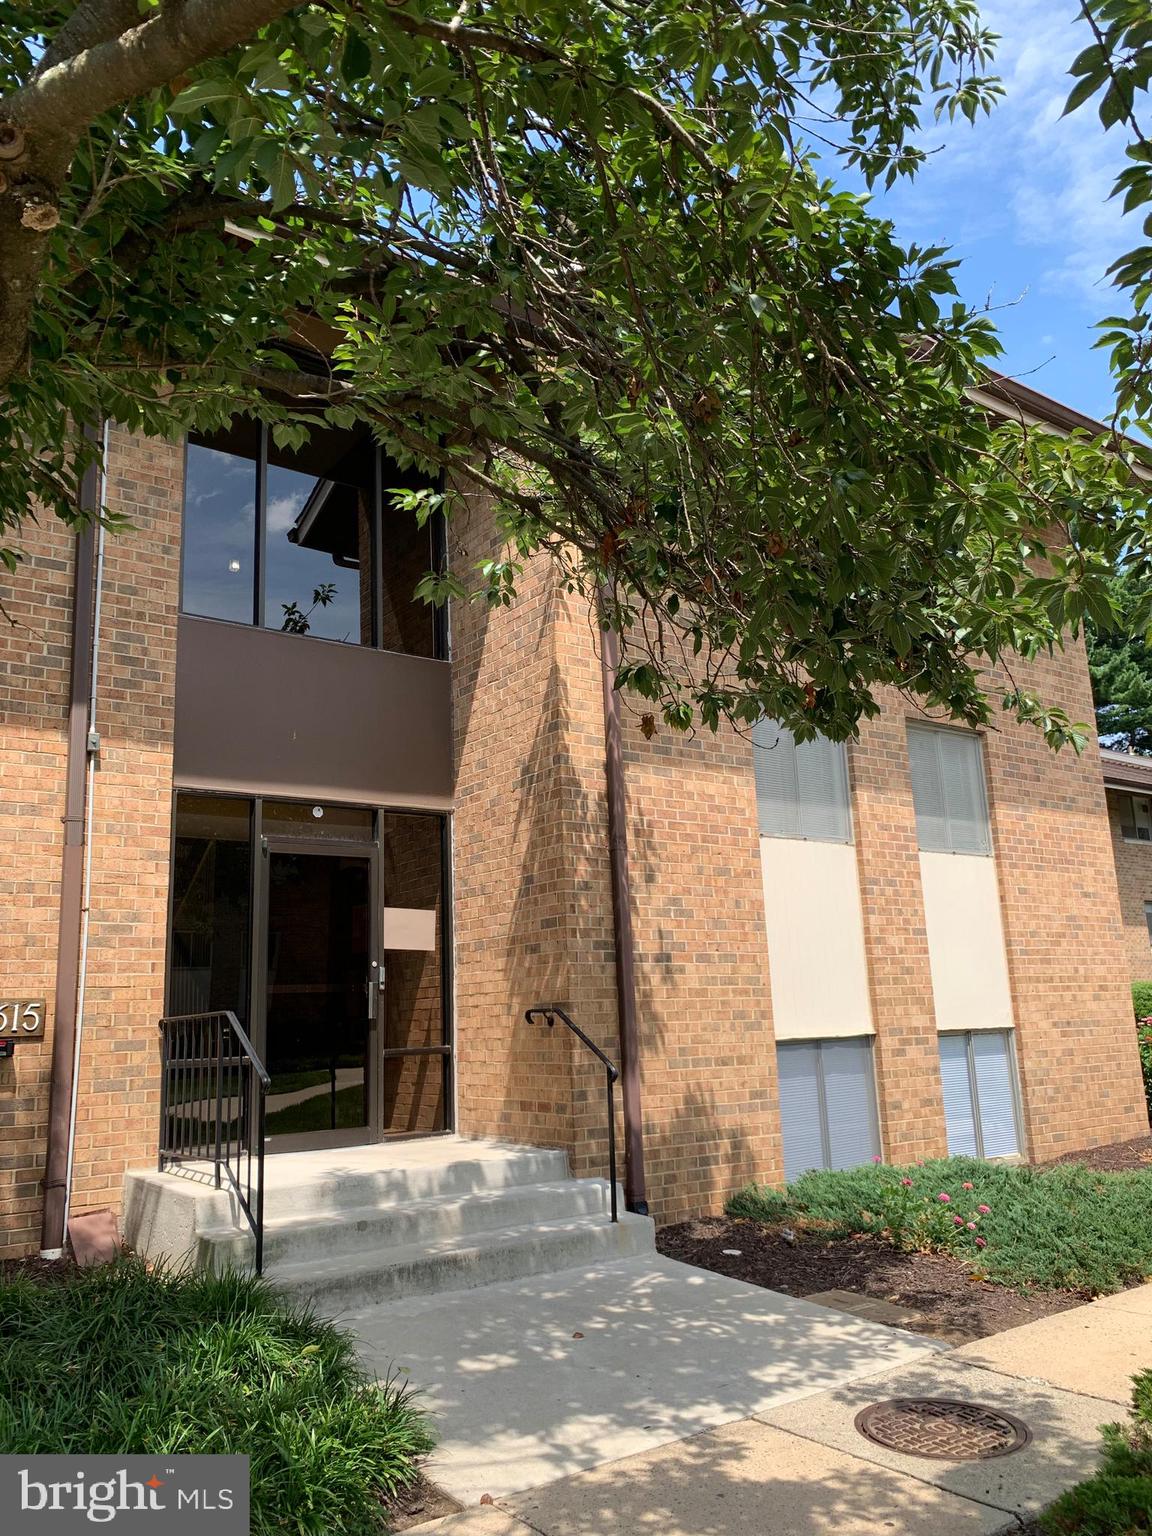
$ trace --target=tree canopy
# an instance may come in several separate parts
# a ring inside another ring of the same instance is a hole
[[[20,525],[38,504],[74,521],[87,422],[106,417],[151,435],[215,427],[239,410],[265,419],[280,442],[299,439],[316,419],[366,424],[399,463],[446,475],[444,492],[408,499],[420,517],[468,485],[492,493],[508,553],[482,570],[489,601],[511,601],[521,561],[545,549],[623,638],[619,679],[679,728],[773,715],[801,734],[848,735],[886,683],[957,719],[980,724],[1002,705],[1058,743],[1077,737],[1073,721],[1011,682],[1013,658],[1057,645],[1088,616],[1109,623],[1113,566],[1145,560],[1140,449],[1117,432],[1098,442],[1067,440],[974,410],[967,396],[999,351],[990,319],[959,302],[947,252],[898,243],[890,224],[835,182],[838,163],[876,183],[916,174],[933,114],[975,115],[993,106],[992,42],[971,0],[681,0],[661,8],[626,0],[336,0],[323,6],[268,0],[32,0],[0,9],[0,559],[18,569]],[[1152,163],[1134,108],[1149,79],[1144,0],[1086,4],[1098,52],[1077,61],[1079,103],[1097,94],[1133,139],[1129,200],[1149,200]],[[1147,409],[1148,251],[1119,271],[1138,312],[1111,327],[1117,367],[1127,373],[1118,428]],[[461,572],[429,573],[420,591],[438,601],[463,590]],[[986,663],[1000,663],[1010,680],[990,693]]]
[[[1116,625],[1103,631],[1089,624],[1087,639],[1098,734],[1103,744],[1115,749],[1146,755],[1152,754],[1152,649],[1134,617],[1146,605],[1152,581],[1128,575],[1115,580],[1113,594],[1118,617]]]

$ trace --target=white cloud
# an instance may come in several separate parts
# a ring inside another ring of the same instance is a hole
[[[292,527],[303,505],[303,500],[299,496],[285,495],[269,499],[266,511],[267,528],[271,532],[282,532]]]
[[[940,146],[914,185],[895,192],[886,203],[901,225],[931,223],[934,210],[949,210],[952,223],[959,214],[965,244],[991,238],[1004,239],[1037,252],[1037,287],[1096,313],[1107,303],[1105,272],[1112,260],[1140,238],[1136,219],[1123,219],[1118,201],[1108,201],[1113,179],[1124,162],[1122,129],[1105,134],[1091,104],[1063,119],[1061,113],[1072,84],[1066,70],[1087,39],[1085,28],[1074,24],[1077,7],[1069,0],[1008,0],[983,7],[986,23],[1001,35],[996,65],[1006,94],[991,116],[972,127],[961,121],[924,132],[925,148]]]

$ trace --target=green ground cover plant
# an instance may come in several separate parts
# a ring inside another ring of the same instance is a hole
[[[279,1297],[267,1284],[244,1275],[149,1272],[138,1260],[128,1258],[104,1268],[78,1272],[60,1283],[40,1283],[23,1276],[0,1281],[0,1453],[242,1453],[250,1456],[253,1536],[331,1536],[379,1536],[386,1528],[382,1502],[416,1479],[421,1458],[431,1449],[431,1433],[407,1386],[374,1383],[360,1370],[349,1336]]]
[[[1041,1518],[1040,1529],[1048,1536],[1131,1536],[1152,1531],[1152,1371],[1135,1376],[1131,1417],[1127,1423],[1106,1425],[1103,1430],[1104,1444],[1100,1469],[1095,1476],[1062,1495]]]
[[[727,1214],[772,1223],[792,1221],[837,1236],[865,1233],[909,1251],[951,1251],[993,1282],[1015,1287],[1073,1288],[1103,1294],[1152,1276],[1152,1178],[1146,1172],[1110,1173],[1072,1164],[1040,1169],[955,1157],[902,1167],[880,1163],[849,1170],[808,1172],[782,1192],[752,1185],[729,1199]]]

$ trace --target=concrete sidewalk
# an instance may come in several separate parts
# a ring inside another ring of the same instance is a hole
[[[436,1422],[440,1442],[430,1470],[432,1480],[465,1505],[534,1487],[767,1410],[775,1405],[937,1354],[942,1344],[650,1254],[461,1292],[415,1298],[340,1315],[337,1320],[358,1335],[364,1362],[379,1375],[399,1369],[420,1389]]]
[[[525,1286],[492,1287],[451,1302],[471,1309],[454,1324],[443,1314],[438,1359],[455,1357],[462,1376],[448,1406],[444,1460],[434,1458],[429,1474],[469,1506],[461,1513],[416,1528],[418,1536],[875,1536],[993,1536],[1011,1531],[1096,1467],[1100,1424],[1124,1417],[1132,1371],[1152,1366],[1152,1285],[949,1351],[848,1316],[664,1261],[641,1276],[632,1261],[580,1276],[553,1276],[551,1294],[523,1295]],[[852,1422],[860,1406],[901,1395],[960,1398],[1001,1408],[1028,1423],[1033,1441],[1011,1456],[980,1462],[943,1462],[892,1453],[860,1437]],[[488,1422],[460,1411],[478,1381]],[[596,1335],[604,1347],[598,1360],[580,1362],[575,1347]],[[428,1333],[412,1361],[413,1379],[426,1380]],[[584,1302],[588,1327],[562,1334]],[[543,1468],[535,1486],[501,1489]],[[652,1433],[664,1442],[628,1454]],[[480,1506],[477,1491],[485,1483],[494,1503]],[[692,1421],[711,1418],[712,1427],[692,1433]],[[574,1460],[590,1468],[572,1475],[563,1469]],[[479,1322],[470,1358],[465,1341]],[[640,1425],[649,1404],[653,1422]]]

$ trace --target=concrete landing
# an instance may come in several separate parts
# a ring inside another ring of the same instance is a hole
[[[428,1471],[431,1478],[466,1506],[537,1486],[737,1420],[785,1402],[937,1354],[942,1345],[650,1254],[442,1297],[420,1297],[340,1315],[340,1322],[359,1336],[364,1362],[382,1376],[392,1366],[408,1373],[436,1420],[440,1444]]]

